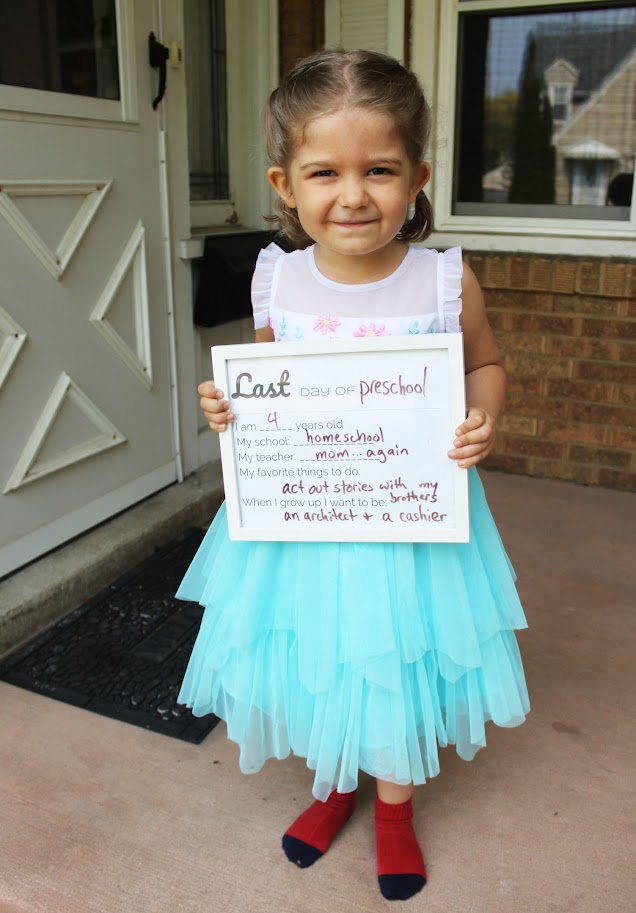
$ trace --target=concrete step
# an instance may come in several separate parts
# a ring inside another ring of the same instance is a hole
[[[206,465],[179,484],[167,488],[39,559],[0,582],[0,656],[7,654],[86,600],[150,555],[189,526],[208,525],[223,499],[222,475],[220,461]]]

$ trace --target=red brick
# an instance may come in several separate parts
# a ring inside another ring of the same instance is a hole
[[[558,316],[534,314],[524,314],[512,312],[511,330],[520,332],[539,333],[548,333],[576,337],[581,335],[582,318],[574,316]]]
[[[484,257],[472,254],[465,254],[465,260],[473,271],[479,283],[482,287],[485,285],[486,275],[486,261]]]
[[[547,440],[551,440],[567,442],[581,442],[595,444],[601,444],[606,443],[609,432],[603,427],[598,425],[550,420],[544,420],[539,423],[538,436]]]
[[[579,272],[577,285],[577,289],[583,293],[594,293],[600,291],[601,275],[601,268],[602,262],[600,260],[591,262],[583,262],[579,264]]]
[[[551,312],[553,308],[553,296],[550,294],[538,293],[534,291],[494,290],[485,290],[485,297],[487,308],[493,307],[508,310],[527,310],[533,312]]]
[[[574,400],[610,403],[614,401],[615,393],[615,388],[613,384],[588,381],[567,380],[548,380],[548,396],[553,397],[561,397]]]
[[[508,393],[524,393],[538,395],[545,395],[544,382],[542,378],[526,378],[522,379],[512,376],[507,379],[507,389]]]
[[[493,288],[509,288],[511,283],[510,279],[511,269],[510,258],[506,256],[491,256],[487,262],[487,273],[486,286]]]
[[[538,456],[556,459],[562,458],[565,451],[565,445],[557,442],[549,442],[545,440],[510,434],[501,434],[500,436],[503,453],[512,453],[517,455],[532,456]]]
[[[574,402],[570,404],[570,415],[573,420],[601,425],[625,427],[630,428],[636,426],[636,409],[624,408],[606,405],[592,405]]]
[[[636,491],[636,474],[633,472],[626,472],[614,471],[610,469],[601,469],[599,476],[599,485],[606,487],[625,490],[633,492]]]
[[[495,451],[490,454],[485,462],[485,468],[492,470],[497,470],[519,474],[528,474],[530,461],[525,457],[503,454]]]
[[[580,335],[595,338],[619,338],[625,340],[636,340],[636,321],[625,320],[621,319],[611,320],[595,319],[591,318],[587,319],[581,319],[581,326]]]
[[[516,414],[511,414],[509,411],[498,420],[498,428],[501,433],[518,434],[528,435],[532,436],[536,434],[537,426],[537,422],[536,417],[523,416]]]
[[[578,314],[588,314],[596,316],[613,317],[621,316],[625,311],[623,303],[615,298],[592,297],[580,295],[572,296],[554,295],[554,310],[559,313]]]
[[[546,353],[547,342],[547,338],[541,335],[521,333],[517,334],[508,333],[504,334],[498,333],[496,336],[498,344],[502,352],[522,352],[542,354]]]
[[[511,288],[516,289],[528,289],[530,278],[530,259],[525,256],[511,257],[511,275],[510,280]]]
[[[489,309],[487,313],[489,324],[493,330],[508,332],[512,330],[512,315],[510,312],[500,311],[493,311]]]
[[[589,447],[579,444],[571,446],[569,456],[573,461],[581,463],[591,463],[601,467],[624,470],[630,467],[631,455],[627,452],[614,449],[609,449]]]
[[[636,363],[636,342],[630,342],[628,341],[624,342],[622,341],[618,343],[619,347],[619,360],[620,360],[628,364],[632,363]]]
[[[627,264],[623,263],[610,262],[606,262],[602,271],[602,286],[603,294],[618,297],[623,297],[625,293],[626,282]]]
[[[626,448],[632,448],[636,449],[636,430],[614,429],[610,431],[609,442],[612,446]]]
[[[571,376],[572,370],[572,362],[568,359],[558,359],[553,357],[528,355],[521,353],[514,353],[505,355],[504,366],[507,372],[521,376],[550,378]]]
[[[614,392],[613,402],[620,405],[631,405],[636,403],[636,387],[632,386],[627,386],[615,385]]]
[[[534,289],[543,290],[551,290],[553,281],[554,264],[554,260],[533,257],[530,270],[530,287]]]
[[[549,336],[547,350],[548,354],[552,354],[577,358],[590,358],[604,360],[621,360],[624,352],[623,344],[616,340],[600,340],[581,337]]]
[[[605,381],[624,384],[636,384],[636,366],[632,366],[620,363],[613,363],[597,361],[578,361],[574,367],[574,377],[582,379]]]
[[[539,477],[556,478],[581,484],[598,485],[600,470],[596,467],[570,462],[535,459],[531,465],[531,475]]]
[[[625,294],[627,297],[636,298],[636,264],[632,263],[627,263],[626,274]]]
[[[509,392],[505,405],[506,414],[541,417],[566,418],[568,413],[568,403],[563,400],[553,399],[527,394],[514,394]]]
[[[553,285],[555,291],[563,293],[572,293],[576,290],[577,262],[572,260],[557,260],[555,263]]]

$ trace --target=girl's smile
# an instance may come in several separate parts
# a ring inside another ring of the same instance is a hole
[[[395,239],[406,219],[407,208],[428,180],[429,166],[424,163],[414,164],[410,161],[403,142],[391,118],[384,114],[361,109],[349,108],[316,118],[305,126],[300,142],[287,169],[272,166],[268,173],[270,182],[289,206],[296,209],[303,228],[316,243],[316,263],[327,276],[341,281],[358,282],[373,281],[391,273],[399,264],[405,253],[406,247]]]

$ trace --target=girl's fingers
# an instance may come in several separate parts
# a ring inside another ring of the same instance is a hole
[[[474,464],[485,458],[491,450],[495,440],[492,441],[470,445],[450,450],[447,455],[457,462],[459,466],[463,468]]]
[[[198,392],[201,397],[216,399],[222,399],[224,395],[222,391],[216,388],[213,381],[203,381],[198,387]]]
[[[227,403],[225,405],[225,409],[221,411],[209,410],[203,409],[206,418],[213,431],[224,431],[229,423],[233,421],[235,417],[233,413],[229,411]]]
[[[210,427],[213,431],[220,432],[226,430],[228,424],[234,420],[235,416],[230,410],[229,402],[223,398],[225,393],[214,386],[213,382],[207,381],[199,385],[198,390],[200,397],[200,406]]]
[[[456,430],[456,436],[453,442],[453,448],[448,452],[448,456],[457,462],[460,467],[465,468],[474,465],[484,459],[493,448],[495,440],[495,428],[492,419],[483,410],[472,408],[467,418]]]

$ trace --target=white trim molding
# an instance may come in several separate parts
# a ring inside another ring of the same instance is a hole
[[[136,226],[120,257],[116,266],[89,318],[94,327],[103,335],[107,342],[147,389],[152,389],[152,374],[150,329],[145,243],[145,231],[140,220]],[[105,318],[131,266],[133,270],[133,279],[136,343],[136,354],[132,349],[107,319]]]
[[[102,202],[111,185],[111,180],[99,180],[88,183],[84,180],[33,180],[29,181],[7,180],[0,178],[0,213],[20,238],[56,280],[62,276]],[[54,251],[48,245],[14,202],[12,198],[25,196],[37,197],[82,196],[83,200]]]
[[[5,494],[52,473],[125,442],[126,438],[83,391],[74,383],[68,374],[62,372],[52,390],[48,400],[4,489]],[[72,446],[54,456],[38,462],[37,457],[56,418],[65,400],[72,402],[94,426],[99,433],[95,436]]]
[[[13,364],[27,338],[27,332],[0,306],[0,334],[4,334],[4,338],[0,344],[0,389],[10,371]]]

